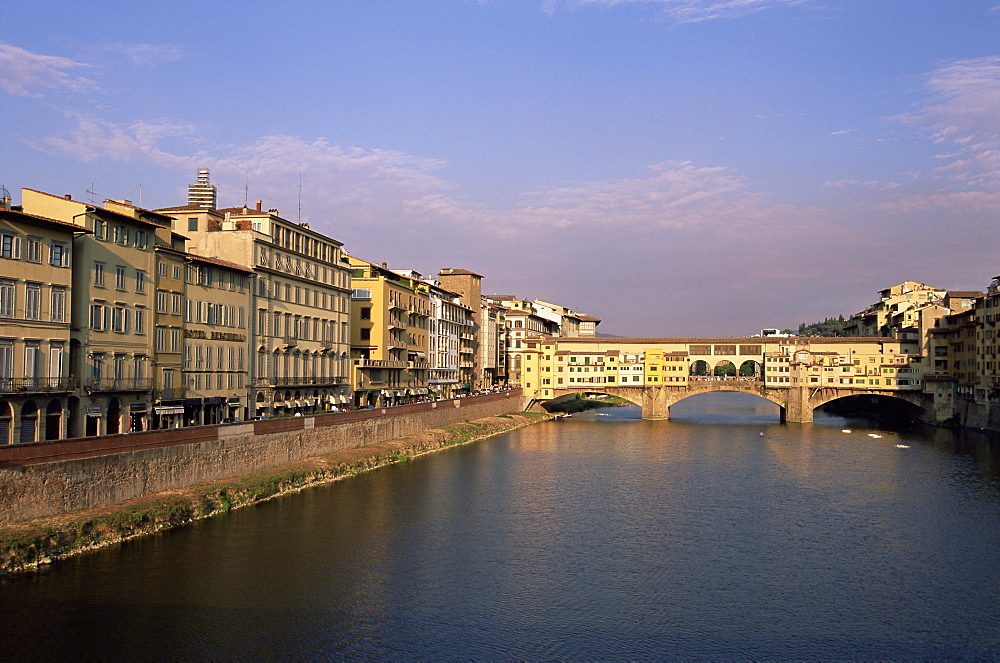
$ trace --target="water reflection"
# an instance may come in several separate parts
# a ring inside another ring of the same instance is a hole
[[[989,435],[818,417],[814,424],[781,425],[774,405],[743,394],[701,395],[673,406],[671,421],[643,422],[636,408],[617,408],[523,429],[485,442],[433,455],[57,565],[45,572],[0,582],[0,626],[5,658],[144,659],[350,658],[599,659],[666,658],[992,658],[1000,654],[1000,559],[1000,502],[995,441]]]

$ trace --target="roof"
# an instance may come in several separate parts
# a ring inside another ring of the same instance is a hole
[[[439,276],[444,275],[464,275],[475,276],[483,279],[482,275],[468,270],[462,269],[448,268],[444,268],[439,271]]]
[[[82,226],[19,211],[10,209],[0,208],[0,217],[9,220],[45,226],[55,229],[78,233],[92,233],[92,231]]]
[[[592,316],[584,314],[577,314],[576,316],[579,320],[587,322],[601,322],[602,319]]]
[[[219,258],[203,256],[190,253],[186,253],[186,255],[190,260],[212,264],[239,271],[245,273],[254,273],[254,270],[242,265],[223,260]]]
[[[105,200],[105,204],[112,203],[134,209],[141,212],[159,217],[167,221],[168,223],[174,220],[174,217],[152,210],[140,207],[127,202],[114,200]]]
[[[954,298],[956,297],[961,298],[974,298],[981,297],[985,294],[980,291],[948,291],[946,296]]]
[[[29,191],[61,200],[65,200],[83,205],[94,212],[102,216],[108,216],[146,225],[156,228],[169,227],[164,225],[111,210],[92,203],[85,203],[67,198],[32,189],[24,188]],[[164,216],[158,214],[156,216]]]
[[[804,346],[826,344],[875,343],[900,343],[898,339],[883,337],[680,337],[676,338],[662,337],[584,337],[558,337],[558,343],[603,344],[663,344],[667,343],[718,344],[769,345],[800,345]]]
[[[222,215],[218,211],[212,209],[199,206],[187,205],[183,206],[180,206],[161,208],[152,211],[161,213],[166,212],[184,211],[191,212],[197,211],[198,212],[204,212]]]

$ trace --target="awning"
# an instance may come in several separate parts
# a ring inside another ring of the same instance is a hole
[[[231,402],[227,404],[230,406],[228,407],[235,409],[242,407],[242,404],[237,402]]]
[[[155,405],[154,410],[157,414],[164,415],[184,415],[184,407],[156,406]]]

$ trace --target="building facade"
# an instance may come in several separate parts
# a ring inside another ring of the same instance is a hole
[[[80,401],[68,358],[71,336],[72,267],[74,239],[90,232],[84,227],[12,209],[8,197],[0,201],[0,445],[60,439],[71,435],[70,422],[80,419]]]
[[[169,233],[169,229],[157,222],[163,216],[137,209],[134,216],[107,208],[29,189],[22,189],[22,206],[25,211],[86,227],[90,232],[76,236],[72,252],[75,256],[71,308],[70,366],[80,383],[75,396],[81,401],[79,409],[70,408],[69,435],[102,435],[147,430],[151,425],[153,394],[153,318],[154,290],[151,275],[155,266],[154,249],[157,233]]]
[[[276,210],[262,211],[258,200],[256,209],[245,207],[212,211],[190,206],[159,210],[176,218],[175,227],[190,238],[189,252],[252,268],[256,287],[252,290],[248,333],[255,357],[248,361],[251,407],[250,417],[289,416],[340,409],[350,402],[349,358],[350,270],[342,258],[342,243],[310,229],[309,224],[292,222],[279,216]]]

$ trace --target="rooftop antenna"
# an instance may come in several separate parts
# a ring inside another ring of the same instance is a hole
[[[244,207],[248,206],[248,199],[249,177],[249,164],[246,164],[246,171],[245,190],[245,194]]]
[[[94,183],[92,182],[90,186],[85,192],[90,195],[89,202],[94,205],[94,196],[99,195],[94,189]]]
[[[133,167],[133,172],[138,182],[138,186],[139,194],[138,199],[140,209],[143,204],[143,186],[141,180],[138,175],[137,171]]]
[[[297,223],[301,223],[301,205],[302,183],[302,165],[300,161],[299,166],[299,175],[298,198],[298,206]]]

